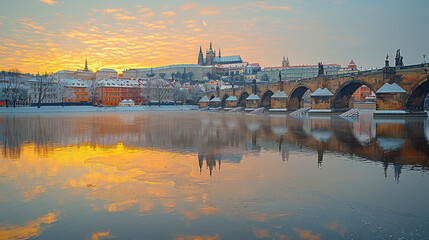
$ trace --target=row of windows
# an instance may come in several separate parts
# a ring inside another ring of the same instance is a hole
[[[118,98],[105,98],[105,101],[120,101],[120,99]]]

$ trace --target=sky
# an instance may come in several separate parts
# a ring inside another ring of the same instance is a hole
[[[251,63],[258,62],[262,67],[279,66],[283,57],[287,55],[292,65],[312,65],[318,62],[339,64],[345,66],[353,59],[359,67],[365,69],[382,67],[387,53],[393,63],[396,50],[400,48],[406,65],[422,63],[424,53],[429,57],[429,37],[428,18],[429,0],[303,0],[233,1],[221,0],[191,1],[91,0],[0,0],[0,69],[18,68],[23,72],[31,73],[83,69],[86,55],[90,70],[96,71],[102,68],[111,68],[121,72],[126,69],[162,66],[171,64],[196,63],[200,45],[205,52],[211,40],[216,51],[221,48],[222,56],[241,55],[243,60]]]

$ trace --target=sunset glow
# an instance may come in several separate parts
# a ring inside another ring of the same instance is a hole
[[[5,69],[17,67],[23,72],[35,73],[39,71],[55,72],[61,70],[74,70],[83,68],[84,60],[87,54],[89,68],[94,71],[103,68],[112,68],[120,72],[125,69],[160,66],[169,64],[196,63],[199,45],[206,49],[210,41],[226,55],[241,55],[245,61],[258,62],[263,66],[279,66],[283,55],[289,56],[293,64],[314,64],[320,61],[336,63],[346,65],[352,58],[362,67],[380,67],[383,63],[383,57],[388,53],[392,54],[398,48],[402,47],[407,63],[419,63],[427,48],[425,42],[428,36],[427,31],[419,31],[423,26],[424,9],[427,9],[428,2],[419,1],[424,7],[417,4],[407,6],[408,12],[400,13],[404,1],[384,1],[375,4],[371,1],[361,1],[357,3],[350,1],[315,0],[302,2],[288,1],[240,1],[236,2],[222,1],[200,3],[168,1],[144,3],[132,0],[122,1],[82,1],[26,0],[3,3],[0,12],[0,68]],[[406,41],[410,35],[414,38],[412,42]],[[383,31],[394,26],[394,31]],[[370,5],[371,11],[367,10]]]

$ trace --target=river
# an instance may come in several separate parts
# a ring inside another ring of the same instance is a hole
[[[198,111],[150,112],[115,112],[3,114],[0,118],[0,239],[196,239],[429,239],[429,175],[429,119],[373,119],[371,112],[363,111],[359,119],[349,120],[333,116],[308,117],[299,119],[283,115],[258,116],[241,114],[200,112]]]

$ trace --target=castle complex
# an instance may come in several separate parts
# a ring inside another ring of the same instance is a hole
[[[215,49],[213,49],[211,41],[210,43],[210,47],[206,52],[206,57],[205,59],[203,55],[201,45],[200,48],[198,58],[198,65],[203,66],[208,66],[220,64],[219,65],[225,64],[242,63],[243,63],[242,59],[241,59],[240,55],[222,57],[221,55],[221,51],[219,48],[219,54],[217,57]]]

